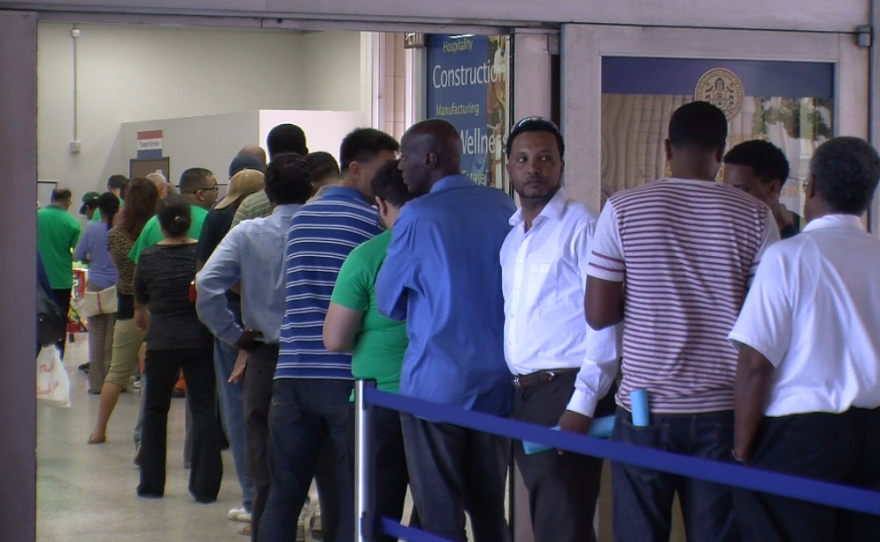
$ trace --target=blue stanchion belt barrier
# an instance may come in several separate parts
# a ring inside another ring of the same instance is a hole
[[[410,414],[435,423],[447,423],[509,438],[543,444],[551,448],[597,457],[740,488],[762,492],[880,516],[880,492],[872,491],[715,461],[690,457],[652,449],[538,427],[531,424],[433,403],[381,391],[366,387],[364,399],[366,403]],[[413,538],[409,536],[404,538],[413,542],[437,542],[443,538]]]

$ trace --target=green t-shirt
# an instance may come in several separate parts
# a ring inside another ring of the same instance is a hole
[[[137,265],[142,250],[155,245],[164,239],[156,216],[153,216],[145,225],[141,233],[130,251],[128,257]],[[206,210],[197,206],[190,206],[191,212],[192,222],[187,236],[195,240],[199,239],[204,220],[207,214]]]
[[[42,260],[52,288],[57,290],[70,289],[73,283],[72,272],[72,251],[76,246],[81,233],[81,228],[79,222],[60,207],[51,205],[37,211],[37,233],[38,251]]]
[[[401,367],[408,342],[405,323],[387,318],[377,312],[374,285],[391,239],[391,232],[387,231],[360,245],[351,252],[340,269],[331,298],[332,302],[352,310],[365,311],[356,337],[352,360],[352,375],[358,379],[375,379],[379,390],[397,393],[399,390]]]

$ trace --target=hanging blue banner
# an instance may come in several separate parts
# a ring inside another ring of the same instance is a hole
[[[462,172],[478,184],[502,188],[503,165],[503,141],[507,125],[507,37],[429,35],[427,39],[428,82],[427,87],[427,117],[447,120],[459,130],[462,142]]]

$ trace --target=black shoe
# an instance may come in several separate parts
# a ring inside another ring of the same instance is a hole
[[[78,370],[79,370],[85,374],[89,373],[90,364],[89,363],[85,363],[78,366]]]

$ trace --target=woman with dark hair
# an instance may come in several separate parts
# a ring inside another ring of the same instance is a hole
[[[115,325],[113,329],[113,350],[109,368],[102,388],[97,423],[87,442],[94,444],[105,442],[107,425],[122,390],[126,387],[138,361],[138,352],[145,339],[145,334],[135,328],[133,319],[134,313],[133,285],[135,269],[134,263],[128,258],[128,254],[146,223],[155,213],[159,198],[158,190],[151,181],[141,178],[131,180],[126,192],[125,206],[121,211],[117,224],[107,232],[107,243],[110,255],[118,273],[117,282],[117,312]]]
[[[86,290],[90,292],[98,292],[112,287],[116,284],[117,276],[108,247],[108,231],[119,208],[118,198],[108,191],[97,198],[95,207],[101,211],[101,221],[87,224],[74,251],[74,261],[88,261],[88,270]],[[100,394],[110,363],[113,344],[113,330],[116,313],[91,315],[87,320],[90,358],[88,376],[89,386],[88,393],[95,395]]]
[[[167,420],[172,394],[179,370],[183,371],[186,384],[186,397],[193,419],[193,454],[189,485],[189,492],[198,503],[210,503],[216,500],[222,478],[222,462],[220,454],[219,431],[216,421],[216,382],[213,364],[213,337],[198,319],[194,302],[194,282],[196,271],[196,240],[187,236],[192,220],[190,206],[182,197],[172,195],[162,201],[156,214],[164,239],[157,244],[141,251],[135,275],[135,326],[147,332],[147,346],[144,370],[146,381],[140,456],[140,483],[136,491],[140,497],[158,498],[164,495],[166,472]]]

